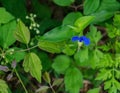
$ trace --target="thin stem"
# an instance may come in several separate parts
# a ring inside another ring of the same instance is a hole
[[[53,93],[56,93],[51,84],[49,82],[49,85]]]
[[[16,69],[14,69],[17,76],[24,89],[25,91],[25,93],[29,93],[28,92],[26,88],[19,75]]]
[[[39,46],[37,45],[34,46],[30,48],[25,49],[16,51],[14,52],[21,52],[28,51],[37,47]]]

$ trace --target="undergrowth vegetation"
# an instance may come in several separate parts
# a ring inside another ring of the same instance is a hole
[[[120,93],[120,0],[0,0],[0,93]]]

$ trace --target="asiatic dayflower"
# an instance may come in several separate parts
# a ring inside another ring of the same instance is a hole
[[[90,43],[90,39],[85,36],[79,36],[81,37],[77,36],[73,36],[72,39],[72,41],[78,41],[79,44],[79,41],[81,45],[82,43],[83,42],[87,47]]]

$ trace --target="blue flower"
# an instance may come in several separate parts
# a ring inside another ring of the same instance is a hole
[[[73,36],[72,39],[72,41],[75,41],[84,42],[84,43],[86,46],[90,44],[90,39],[85,36],[77,37],[79,36]]]

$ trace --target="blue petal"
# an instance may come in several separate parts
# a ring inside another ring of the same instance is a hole
[[[72,41],[76,41],[80,39],[79,38],[78,36],[73,36],[72,39]]]
[[[84,43],[87,47],[90,43],[90,39],[85,37],[84,35],[83,40]]]

